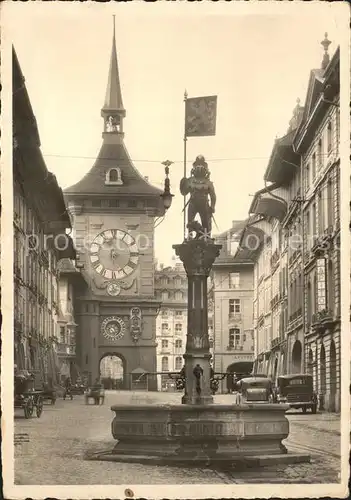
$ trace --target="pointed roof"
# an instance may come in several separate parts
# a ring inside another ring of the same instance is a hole
[[[131,195],[140,196],[153,196],[157,197],[162,201],[160,197],[162,190],[151,185],[139,172],[133,164],[123,140],[123,133],[117,132],[103,132],[103,142],[100,151],[94,164],[87,174],[77,183],[65,189],[65,195],[75,195],[126,196],[130,198]],[[110,112],[117,112],[125,116],[125,111],[123,107],[118,67],[115,34],[115,26],[113,29],[113,42],[106,95],[104,107],[102,110],[102,116],[106,118]],[[106,183],[106,175],[111,168],[116,168],[120,169],[122,184],[117,184]]]
[[[65,189],[65,194],[90,195],[104,195],[109,196],[113,195],[128,196],[133,195],[140,196],[159,195],[163,192],[149,183],[139,172],[134,166],[125,146],[123,142],[121,143],[110,142],[105,138],[97,158],[93,166],[85,176],[76,184]],[[110,168],[120,168],[123,185],[105,185],[106,174]]]
[[[105,99],[103,110],[112,110],[116,111],[120,110],[124,111],[119,74],[116,45],[115,34],[115,16],[113,16],[113,35],[112,48],[110,60],[110,64]]]

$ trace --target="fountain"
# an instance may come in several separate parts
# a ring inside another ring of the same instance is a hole
[[[188,321],[186,349],[184,354],[185,368],[185,389],[181,404],[153,404],[115,405],[110,408],[114,413],[112,424],[112,434],[117,443],[111,452],[98,455],[94,459],[130,462],[164,463],[201,463],[210,464],[228,462],[252,462],[259,465],[275,462],[286,462],[293,463],[310,460],[308,456],[288,453],[282,442],[289,435],[289,422],[285,415],[288,405],[264,403],[248,404],[214,404],[210,387],[210,360],[208,331],[207,280],[213,264],[221,249],[211,236],[211,223],[216,201],[215,190],[204,158],[200,155],[194,162],[191,177],[181,179],[180,190],[183,195],[190,193],[188,205],[188,235],[182,243],[172,246],[183,263],[188,279]],[[201,219],[201,224],[194,219],[198,213]]]

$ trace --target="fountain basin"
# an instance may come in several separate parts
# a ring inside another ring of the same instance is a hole
[[[112,434],[117,443],[111,452],[93,457],[98,460],[108,460],[128,462],[152,462],[161,464],[179,462],[214,462],[257,461],[261,459],[270,464],[270,459],[287,462],[286,458],[291,457],[290,462],[308,461],[309,457],[305,455],[290,455],[282,442],[289,435],[289,422],[285,415],[289,405],[256,403],[239,405],[188,405],[184,404],[172,405],[143,404],[135,405],[115,405],[110,408],[115,415],[111,424]]]

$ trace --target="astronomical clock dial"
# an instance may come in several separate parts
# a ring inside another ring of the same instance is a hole
[[[103,335],[106,339],[111,340],[118,340],[124,336],[126,330],[126,326],[124,322],[120,317],[113,316],[107,318],[102,322],[101,329]]]
[[[134,272],[138,264],[139,257],[138,248],[135,239],[127,232],[117,229],[107,230],[97,235],[94,239],[90,247],[90,261],[95,271],[102,277],[109,280],[117,280],[124,279]]]

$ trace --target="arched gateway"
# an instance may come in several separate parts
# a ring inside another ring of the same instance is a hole
[[[111,389],[120,390],[125,388],[125,366],[126,364],[124,358],[119,354],[111,353],[107,353],[100,359],[99,366],[99,373],[102,383],[106,389]]]
[[[247,375],[249,375],[252,371],[253,366],[253,362],[247,362],[242,361],[240,362],[235,362],[228,366],[227,371],[227,390],[230,392],[235,390],[234,383],[234,378],[240,379]]]

